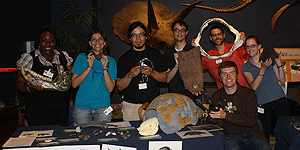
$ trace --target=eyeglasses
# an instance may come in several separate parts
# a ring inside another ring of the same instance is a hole
[[[246,45],[245,48],[248,49],[251,47],[252,48],[253,48],[258,45]]]
[[[137,34],[134,33],[130,35],[132,38],[137,38],[138,37],[142,38],[146,36],[146,34],[145,33],[141,33]]]
[[[214,34],[211,34],[212,37],[219,36],[223,34],[224,33],[218,33]]]
[[[173,32],[178,33],[180,30],[182,33],[186,32],[186,29],[184,28],[180,29],[176,28],[177,29],[173,29]]]

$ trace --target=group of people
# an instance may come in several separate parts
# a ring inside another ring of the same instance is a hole
[[[188,34],[188,26],[186,22],[180,20],[174,22],[171,26],[173,36],[176,44],[162,55],[160,51],[145,45],[149,33],[142,22],[133,22],[128,29],[128,37],[131,42],[131,49],[126,52],[119,58],[118,63],[111,57],[107,55],[109,43],[103,31],[99,29],[95,29],[89,34],[87,51],[78,55],[73,67],[73,59],[64,51],[57,51],[57,39],[51,31],[43,31],[36,42],[36,50],[28,54],[23,54],[16,64],[19,69],[21,63],[26,69],[30,69],[42,75],[45,70],[55,70],[55,65],[61,64],[72,72],[72,84],[74,88],[79,87],[75,100],[73,115],[75,122],[79,124],[87,123],[93,120],[111,122],[112,114],[109,108],[110,104],[110,93],[115,87],[124,93],[122,104],[123,120],[130,121],[139,119],[138,110],[145,102],[149,103],[160,94],[158,82],[169,82],[169,92],[183,94],[195,100],[201,93],[191,93],[185,88],[179,72],[177,52],[190,50],[194,47],[185,41]],[[214,104],[220,107],[219,111],[212,111],[209,115],[209,121],[223,127],[229,149],[244,149],[248,147],[263,149],[269,149],[268,140],[271,128],[271,118],[273,113],[277,118],[288,114],[288,106],[286,98],[277,80],[284,83],[285,79],[281,63],[280,56],[274,60],[269,59],[265,62],[259,61],[261,44],[258,37],[250,36],[246,39],[245,33],[241,33],[241,37],[245,42],[245,47],[241,46],[229,56],[215,60],[202,56],[202,62],[203,70],[208,69],[216,81],[218,89],[211,97]],[[68,116],[68,92],[44,91],[42,87],[29,85],[22,77],[18,70],[17,83],[18,90],[27,93],[26,116],[29,125],[65,124]],[[210,29],[209,37],[215,48],[207,53],[211,55],[221,55],[228,52],[234,43],[225,43],[225,34],[221,26],[213,25]],[[258,118],[262,122],[263,132],[259,129]],[[248,59],[247,64],[243,62]]]

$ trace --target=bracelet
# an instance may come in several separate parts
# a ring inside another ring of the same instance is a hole
[[[176,68],[178,68],[178,65],[173,66]]]
[[[262,76],[264,76],[264,73],[263,75],[259,74],[257,75]]]
[[[106,71],[109,70],[107,68],[103,70],[105,71],[106,69]]]
[[[32,93],[29,88],[29,86],[26,87],[26,88],[29,93]]]
[[[127,75],[127,76],[131,81],[132,77],[128,74]]]
[[[281,65],[282,66],[277,66],[277,68],[279,68],[283,66]]]
[[[93,68],[91,67],[87,66],[89,67],[87,68]]]

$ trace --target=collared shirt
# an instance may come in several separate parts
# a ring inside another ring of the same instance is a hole
[[[220,82],[219,78],[218,73],[218,68],[221,63],[225,61],[231,61],[235,62],[238,68],[238,81],[240,85],[250,88],[245,78],[242,74],[241,68],[244,63],[244,59],[246,60],[250,57],[247,53],[243,46],[241,46],[233,52],[230,56],[218,59],[219,60],[214,59],[210,59],[204,56],[203,58],[202,56],[202,62],[203,70],[204,70],[208,69],[211,74],[214,78],[219,90],[224,85]],[[225,53],[229,52],[233,45],[233,43],[225,43],[224,41],[225,47],[224,53]],[[214,47],[214,49],[207,52],[210,55],[220,55],[220,54],[216,49],[216,47]]]
[[[40,62],[45,66],[52,66],[54,64],[61,64],[59,58],[60,52],[56,50],[54,50],[54,57],[52,62],[47,61],[46,59],[41,53],[39,49],[38,49],[34,51],[34,56],[39,58]],[[33,64],[33,57],[28,53],[23,53],[21,56],[21,57],[16,63],[18,69],[20,69],[20,65],[22,64],[25,70],[26,69],[30,69],[31,71]],[[67,61],[67,66],[71,65],[73,61],[72,57],[70,57],[66,51],[62,51]]]

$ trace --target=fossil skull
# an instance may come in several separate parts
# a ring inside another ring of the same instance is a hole
[[[148,29],[149,35],[146,45],[157,49],[157,45],[161,42],[166,42],[169,48],[175,44],[173,36],[171,32],[171,25],[174,21],[179,20],[183,20],[195,6],[195,5],[200,3],[201,1],[194,2],[194,3],[184,9],[176,15],[171,11],[167,7],[161,3],[157,2],[152,2],[150,0],[146,1],[141,1],[133,2],[129,4],[122,9],[116,14],[114,15],[112,23],[113,30],[116,35],[125,43],[130,44],[127,32],[128,28],[131,23],[138,21],[142,22]]]
[[[64,67],[62,65],[58,65],[57,68],[58,72],[57,76],[53,81],[52,79],[39,74],[33,71],[29,70],[26,70],[25,72],[23,65],[20,66],[20,71],[25,81],[34,86],[39,85],[40,85],[44,88],[42,89],[53,91],[66,91],[70,88],[71,84],[71,72],[69,71],[64,71]]]

